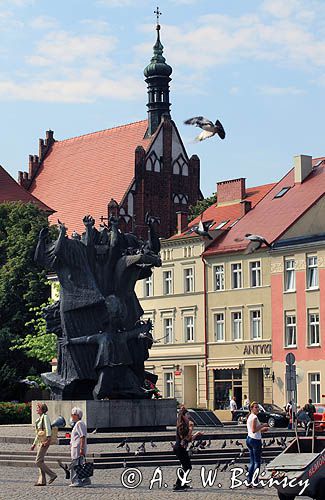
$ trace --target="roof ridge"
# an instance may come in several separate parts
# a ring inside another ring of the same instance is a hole
[[[61,140],[55,140],[55,143],[61,143],[71,141],[85,137],[86,137],[102,133],[103,132],[110,131],[118,129],[132,125],[143,123],[148,121],[145,119],[141,120],[113,127],[85,134],[82,134],[78,136],[68,138]]]

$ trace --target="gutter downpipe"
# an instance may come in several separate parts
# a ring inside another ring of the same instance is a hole
[[[207,366],[208,362],[207,341],[207,316],[206,312],[207,306],[207,300],[206,296],[207,292],[206,279],[206,261],[202,255],[201,256],[201,257],[203,265],[203,269],[204,273],[203,272],[204,282],[204,344],[205,366],[205,382],[206,388],[205,386],[206,400],[208,406],[209,397],[208,382],[208,370]]]

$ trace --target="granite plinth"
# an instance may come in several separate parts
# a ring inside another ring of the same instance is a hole
[[[174,426],[176,422],[177,412],[176,410],[177,406],[175,399],[153,399],[149,400],[137,399],[128,400],[76,400],[72,401],[58,400],[48,400],[44,401],[48,407],[48,414],[52,422],[62,415],[69,426],[72,408],[77,407],[81,408],[83,412],[83,420],[86,422],[88,429],[114,429],[121,428],[125,429],[140,428],[162,428],[168,426]],[[36,408],[37,401],[32,401],[32,424],[37,419]]]

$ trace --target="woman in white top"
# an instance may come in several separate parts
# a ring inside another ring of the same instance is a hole
[[[259,406],[257,402],[252,402],[250,405],[250,414],[247,419],[247,426],[248,434],[246,442],[250,455],[250,463],[248,473],[248,487],[258,486],[258,471],[255,477],[254,473],[256,469],[260,469],[261,462],[262,448],[262,438],[261,433],[266,432],[269,428],[268,424],[261,424],[257,416],[259,412]],[[253,481],[253,475],[255,480]]]
[[[70,466],[71,474],[71,482],[70,486],[75,487],[80,487],[87,486],[91,484],[90,478],[80,479],[78,478],[75,466],[79,464],[80,458],[86,456],[87,448],[87,427],[85,423],[81,420],[83,415],[82,410],[76,407],[72,409],[71,414],[72,419],[75,424],[71,433],[70,448],[71,446],[71,455],[72,461]]]

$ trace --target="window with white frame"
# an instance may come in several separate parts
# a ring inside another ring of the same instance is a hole
[[[173,372],[165,372],[164,375],[164,386],[165,398],[173,398],[174,396],[174,376]]]
[[[296,315],[292,313],[286,313],[285,318],[285,347],[296,347],[297,345],[296,323]]]
[[[185,342],[194,342],[194,317],[192,316],[185,316],[184,319],[184,332]]]
[[[194,291],[194,269],[192,268],[188,268],[184,269],[184,289],[185,293],[195,292]]]
[[[295,260],[291,258],[287,258],[289,259],[285,259],[285,290],[287,291],[291,290],[295,290],[296,285],[295,280]]]
[[[232,275],[232,288],[235,289],[242,288],[242,267],[241,263],[235,263],[231,265]]]
[[[173,319],[171,318],[164,318],[163,322],[164,338],[164,343],[168,344],[173,342]]]
[[[321,401],[321,387],[320,378],[320,374],[319,372],[317,373],[310,373],[308,374],[309,382],[309,396],[312,400],[314,404],[319,404]]]
[[[318,276],[318,265],[317,256],[315,255],[313,256],[307,256],[307,285],[307,289],[316,288],[318,288],[319,283]]]
[[[144,297],[151,297],[153,294],[153,279],[152,274],[151,276],[145,279],[144,282]]]
[[[316,311],[308,311],[308,345],[312,346],[313,345],[319,345],[320,343],[319,319],[319,313]]]
[[[261,310],[257,309],[259,310],[251,310],[250,313],[250,324],[251,338],[252,340],[256,340],[261,339],[262,335],[261,311]]]
[[[225,289],[225,277],[224,266],[225,265],[222,264],[214,266],[214,287],[215,291],[220,291]]]
[[[172,271],[170,270],[165,270],[167,271],[163,271],[163,293],[164,295],[168,295],[172,294]]]
[[[250,286],[253,287],[260,287],[261,285],[261,262],[259,261],[249,262],[250,272]]]
[[[225,323],[224,314],[225,313],[221,312],[220,313],[216,313],[214,316],[214,327],[215,341],[218,342],[223,342],[225,339],[224,334],[225,336]]]
[[[232,322],[232,339],[235,340],[241,340],[242,338],[242,313],[241,311],[231,312]]]

